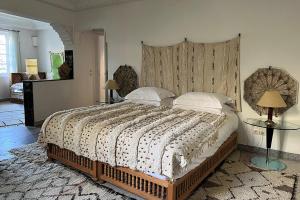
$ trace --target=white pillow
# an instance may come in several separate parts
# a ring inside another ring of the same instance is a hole
[[[139,100],[156,101],[160,101],[166,98],[173,97],[175,96],[175,94],[165,89],[154,87],[142,87],[133,91],[126,96],[125,99],[130,100]]]
[[[197,106],[185,105],[177,104],[172,107],[175,108],[186,110],[191,110],[201,112],[205,112],[209,113],[218,114],[218,115],[223,113],[222,110],[222,108],[217,108],[201,107]]]
[[[142,104],[148,105],[161,106],[166,106],[171,108],[172,107],[174,98],[164,98],[166,99],[162,99],[161,101],[143,100],[135,99],[129,100],[125,100],[133,103]]]
[[[231,98],[224,95],[215,93],[197,92],[190,92],[180,96],[174,100],[173,105],[182,105],[195,106],[203,108],[217,108],[222,109],[223,105],[226,103],[232,103],[233,100]]]
[[[204,112],[216,114],[220,115],[220,114],[224,113],[233,112],[233,109],[230,107],[226,105],[223,105],[223,108],[214,108],[204,107],[194,106],[184,105],[176,104],[178,105],[174,105],[173,108],[176,108],[186,110],[191,110],[200,112]]]

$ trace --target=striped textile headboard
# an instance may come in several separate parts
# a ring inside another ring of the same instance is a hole
[[[152,86],[164,88],[174,92],[177,96],[192,91],[198,91],[220,93],[233,98],[235,101],[236,110],[241,111],[240,73],[240,72],[240,36],[224,42],[210,43],[198,43],[187,41],[171,46],[161,47],[156,47],[142,44],[142,72],[140,80],[140,86]]]

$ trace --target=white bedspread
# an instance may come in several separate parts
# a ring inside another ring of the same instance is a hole
[[[169,178],[173,178],[189,165],[193,163],[193,159],[198,158],[204,152],[216,143],[218,139],[218,129],[226,118],[225,114],[219,115],[203,112],[187,111],[179,109],[171,109],[163,106],[159,107],[147,105],[128,103],[121,103],[117,104],[86,107],[57,112],[47,118],[42,127],[42,132],[39,138],[39,142],[55,144],[62,148],[69,149],[79,155],[110,164],[112,166],[122,166],[148,173],[164,175]]]

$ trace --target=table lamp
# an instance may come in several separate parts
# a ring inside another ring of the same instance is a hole
[[[277,90],[267,90],[262,96],[257,103],[258,106],[264,107],[268,108],[268,119],[266,122],[267,125],[273,125],[274,123],[272,120],[274,107],[275,108],[279,108],[286,107],[287,105],[283,99],[280,94]]]
[[[26,71],[28,74],[38,74],[38,70],[37,59],[25,59]]]
[[[113,90],[119,89],[119,87],[115,80],[108,80],[106,83],[105,88],[110,90],[110,104],[113,104],[114,103],[113,94]]]

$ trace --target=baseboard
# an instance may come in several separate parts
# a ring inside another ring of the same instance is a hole
[[[37,127],[41,127],[44,121],[45,120],[41,120],[41,121],[34,122],[34,126]]]
[[[278,158],[283,159],[291,160],[300,161],[300,154],[297,154],[285,152],[271,149],[269,154],[270,156]],[[238,144],[238,149],[249,152],[254,153],[262,154],[266,154],[267,153],[266,149],[258,147],[250,146],[248,145]]]

